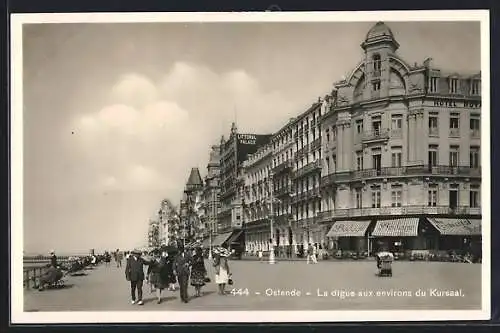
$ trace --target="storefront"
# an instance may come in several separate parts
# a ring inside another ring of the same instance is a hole
[[[334,223],[327,234],[327,237],[331,239],[335,243],[334,248],[344,251],[348,251],[363,252],[368,250],[368,244],[369,240],[366,234],[371,222],[370,220],[366,221],[338,221]]]
[[[388,250],[395,253],[402,253],[409,250],[420,249],[425,249],[425,240],[420,237],[418,232],[419,224],[419,218],[398,218],[400,219],[382,220],[377,220],[372,235],[372,248],[375,253],[380,251],[384,246]]]
[[[428,217],[427,219],[440,234],[438,245],[438,250],[444,251],[467,252],[477,252],[480,247],[478,244],[481,244],[481,220],[479,219],[472,220],[455,218],[440,218]]]

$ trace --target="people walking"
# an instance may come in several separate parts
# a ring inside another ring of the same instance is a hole
[[[154,259],[150,263],[148,270],[149,281],[156,290],[157,302],[159,305],[162,301],[161,297],[162,295],[162,291],[169,286],[173,273],[171,270],[171,266],[167,265],[167,258],[168,254],[165,252],[160,253],[160,249],[154,252]]]
[[[180,297],[182,302],[188,303],[189,299],[188,294],[188,285],[190,273],[191,263],[191,259],[190,255],[185,252],[184,248],[181,247],[177,256],[174,263],[174,273],[177,277],[180,289]]]
[[[312,255],[311,259],[312,259],[313,264],[317,264],[318,263],[317,258],[317,256],[318,250],[316,242],[313,246]]]
[[[306,253],[307,258],[306,260],[308,265],[312,260],[313,250],[313,248],[312,244],[309,244],[306,250],[307,251]]]
[[[205,281],[207,278],[207,271],[204,262],[203,254],[202,249],[198,247],[195,251],[195,253],[192,259],[191,278],[191,285],[195,287],[195,296],[200,298],[201,294],[201,288],[205,285]]]
[[[229,283],[230,275],[231,275],[228,262],[228,258],[230,254],[230,252],[222,248],[216,248],[215,253],[214,261],[213,265],[215,269],[215,282],[218,286],[219,292],[218,290],[219,295],[225,295],[225,286]]]
[[[133,250],[131,255],[127,261],[126,265],[125,274],[127,281],[130,281],[131,301],[132,304],[136,304],[136,299],[138,305],[143,305],[142,297],[144,292],[142,291],[144,278],[144,265],[150,264],[145,259],[141,257],[141,252],[137,250]],[[136,298],[136,289],[137,290],[137,300]]]
[[[122,267],[123,254],[118,248],[115,253],[115,258],[116,264],[118,268]]]

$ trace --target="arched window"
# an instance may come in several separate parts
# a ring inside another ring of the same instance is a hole
[[[374,72],[380,72],[381,68],[381,58],[379,54],[374,54],[372,57],[373,62],[373,66]]]

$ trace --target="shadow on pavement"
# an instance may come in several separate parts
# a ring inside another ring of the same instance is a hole
[[[156,303],[157,302],[157,298],[155,297],[150,297],[143,299],[144,304],[152,303]],[[169,297],[162,297],[161,300],[161,304],[166,303],[174,300],[178,298],[171,296]]]

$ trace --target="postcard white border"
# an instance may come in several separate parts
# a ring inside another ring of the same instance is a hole
[[[447,10],[443,11],[342,12],[242,12],[220,13],[88,13],[16,14],[11,15],[11,189],[11,320],[12,324],[53,323],[129,323],[146,322],[151,323],[174,322],[183,323],[246,322],[350,322],[373,321],[431,321],[454,320],[489,320],[491,316],[491,290],[490,225],[491,221],[490,162],[490,36],[489,10]],[[426,310],[404,311],[391,310],[381,311],[209,311],[169,311],[168,317],[162,312],[23,312],[23,205],[23,72],[22,25],[29,23],[111,23],[178,22],[375,22],[381,20],[386,22],[431,21],[480,21],[481,33],[482,117],[481,135],[482,177],[483,262],[482,267],[482,310],[446,311]]]

